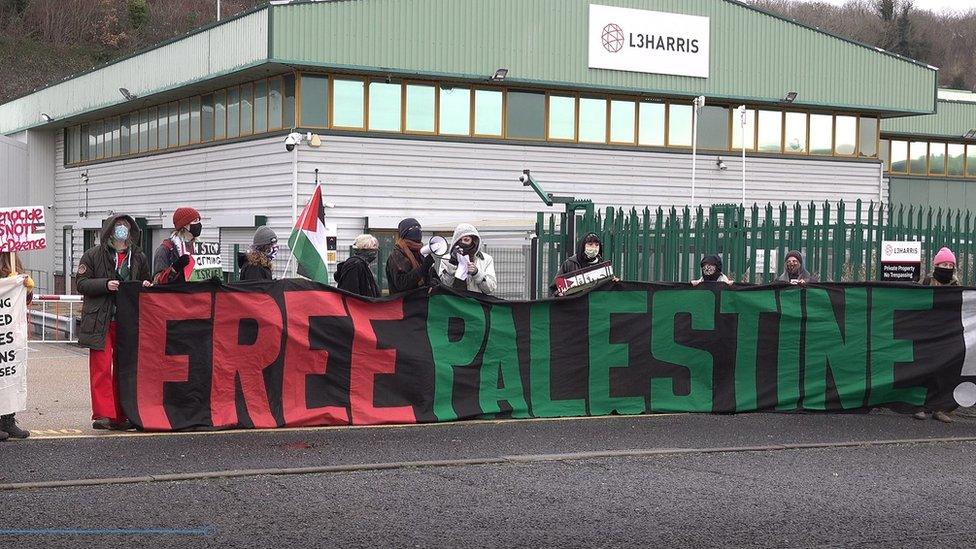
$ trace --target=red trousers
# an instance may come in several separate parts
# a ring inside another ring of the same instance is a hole
[[[115,363],[116,322],[111,321],[107,331],[103,350],[97,350],[91,349],[89,354],[90,382],[92,409],[92,419],[107,419],[118,422],[125,419],[118,399],[116,382],[114,373]]]

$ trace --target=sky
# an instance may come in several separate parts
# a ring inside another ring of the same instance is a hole
[[[971,9],[976,9],[976,0],[914,0],[913,4],[916,8],[923,9],[935,12],[940,12],[947,9],[957,11],[967,11]],[[846,3],[847,0],[793,0],[799,2],[806,2],[819,1],[840,6]]]

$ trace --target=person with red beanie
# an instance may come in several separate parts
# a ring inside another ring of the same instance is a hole
[[[185,206],[176,209],[173,215],[173,223],[174,229],[170,238],[164,240],[156,250],[153,257],[153,284],[164,284],[188,281],[195,266],[192,250],[192,242],[201,235],[202,227],[199,213],[195,208]]]
[[[942,247],[933,258],[933,271],[921,281],[922,285],[929,286],[961,286],[960,281],[956,273],[956,258],[953,252],[947,247]],[[927,419],[927,413],[932,411],[932,418],[945,423],[952,423],[952,418],[948,415],[957,407],[953,401],[943,403],[930,403],[925,407],[918,408],[914,415],[915,419],[923,420]]]

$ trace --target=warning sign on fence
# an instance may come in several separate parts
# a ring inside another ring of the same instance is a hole
[[[43,206],[0,208],[0,252],[18,252],[46,249],[46,240],[44,214]]]

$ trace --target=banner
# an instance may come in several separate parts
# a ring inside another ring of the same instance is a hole
[[[549,417],[668,412],[744,412],[762,410],[851,410],[885,406],[910,410],[922,405],[948,410],[976,394],[976,289],[936,288],[883,283],[753,286],[622,283],[606,282],[591,291],[555,300],[508,302],[437,287],[372,302],[304,279],[222,285],[214,281],[147,288],[124,282],[118,297],[118,383],[123,409],[134,423],[150,430],[432,422],[481,417]]]
[[[28,323],[27,318],[27,289],[23,284],[24,276],[0,278],[0,416],[26,410],[27,380],[26,368]]]
[[[15,252],[39,250],[46,248],[46,240],[44,214],[43,206],[26,207],[0,208],[0,252]]]

